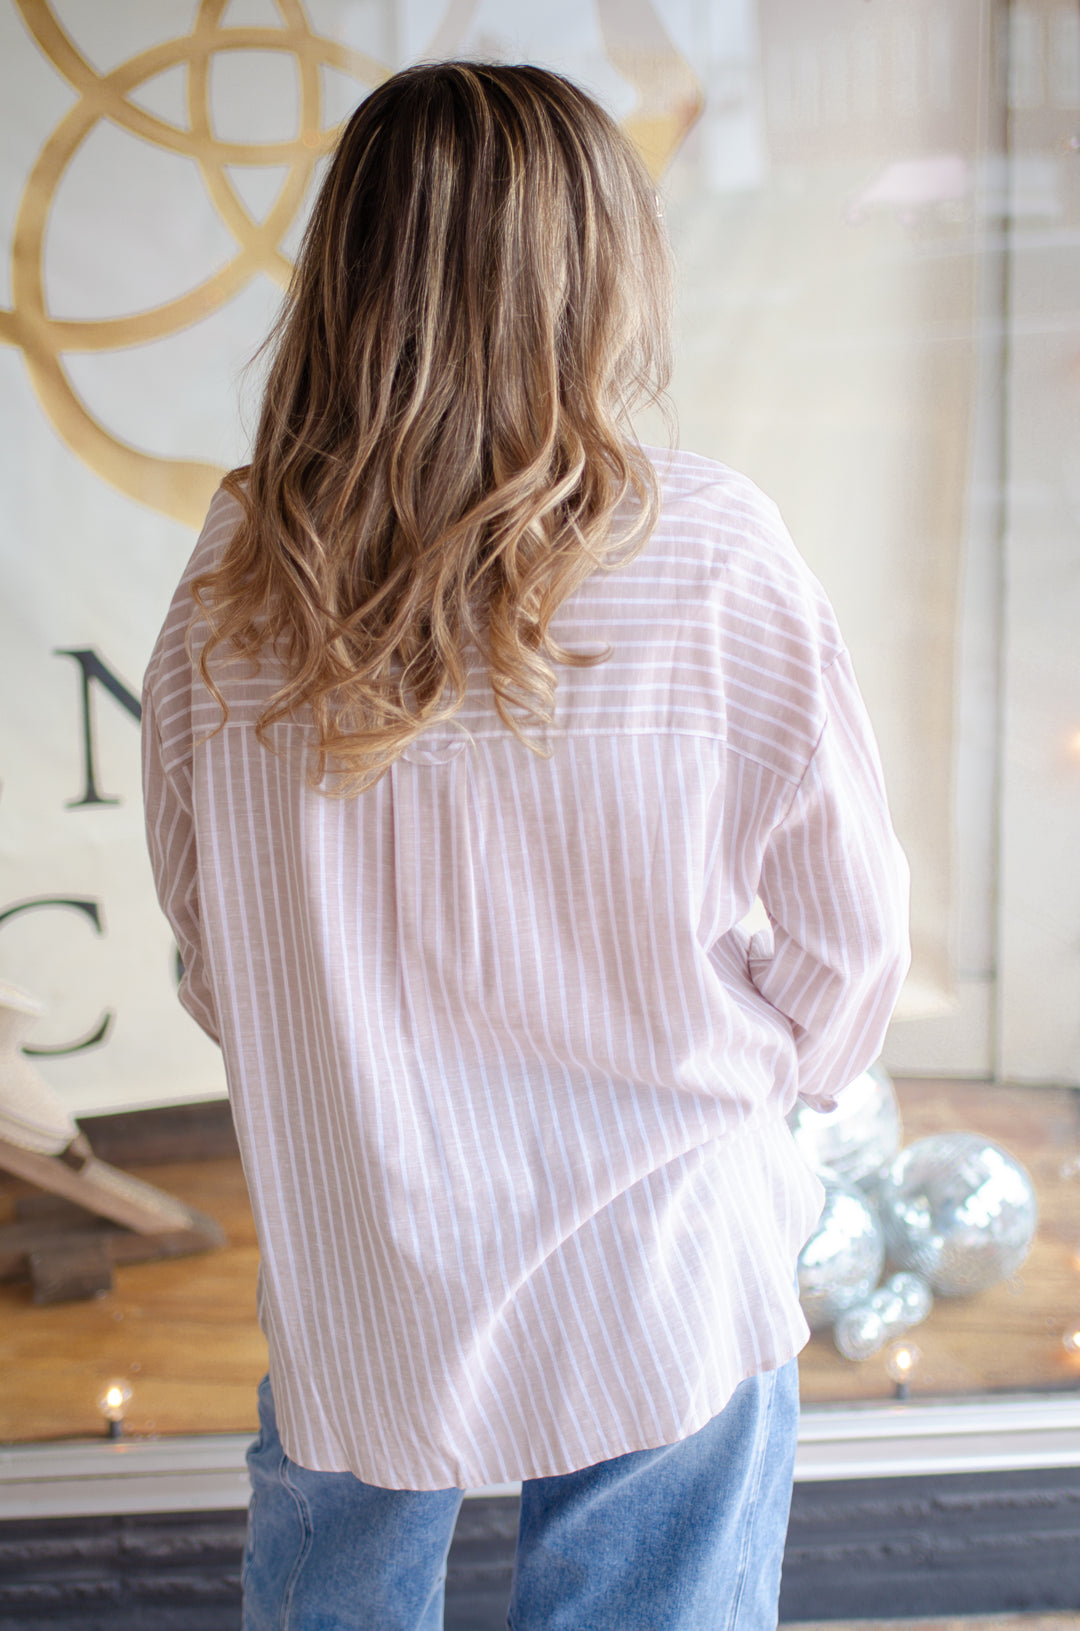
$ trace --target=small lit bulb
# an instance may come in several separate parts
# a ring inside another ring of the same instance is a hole
[[[97,1400],[98,1408],[106,1420],[108,1437],[113,1440],[122,1436],[125,1409],[132,1396],[131,1389],[126,1382],[118,1381],[107,1385]]]
[[[901,1400],[908,1396],[910,1379],[921,1358],[921,1352],[915,1344],[907,1342],[895,1342],[886,1352],[885,1360],[887,1372],[896,1384],[896,1397]]]
[[[1075,1325],[1066,1331],[1062,1338],[1062,1344],[1069,1355],[1080,1355],[1080,1325]]]

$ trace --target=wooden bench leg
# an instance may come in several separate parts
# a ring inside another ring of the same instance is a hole
[[[28,1253],[28,1261],[33,1291],[33,1301],[37,1304],[49,1304],[64,1301],[89,1299],[110,1292],[113,1284],[113,1263],[105,1239],[89,1239],[62,1250],[39,1250]]]

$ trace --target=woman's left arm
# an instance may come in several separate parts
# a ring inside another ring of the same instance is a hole
[[[203,952],[196,837],[193,815],[190,763],[165,767],[151,688],[144,687],[142,723],[144,800],[147,841],[158,898],[176,936],[183,969],[178,995],[182,1004],[214,1042],[220,1042],[214,999]]]

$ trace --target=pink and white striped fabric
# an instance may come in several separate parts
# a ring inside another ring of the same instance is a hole
[[[275,726],[272,753],[256,743],[252,724],[275,684],[275,669],[221,660],[214,669],[232,711],[226,729],[186,655],[190,576],[211,564],[237,521],[234,501],[219,493],[149,664],[144,699],[146,812],[153,870],[186,967],[180,1000],[221,1045],[262,1251],[260,1309],[284,1445],[295,1461],[394,1488],[464,1487],[558,1473],[690,1435],[721,1409],[741,1379],[791,1359],[808,1335],[793,1290],[794,1261],[820,1210],[820,1186],[795,1152],[783,1118],[799,1093],[823,1106],[876,1055],[906,966],[906,866],[890,826],[876,749],[833,615],[770,504],[746,479],[697,456],[655,453],[666,498],[649,547],[627,567],[594,576],[560,611],[554,633],[569,648],[614,650],[598,668],[561,670],[548,758],[534,756],[499,723],[479,673],[454,724],[427,733],[369,793],[342,803],[305,786],[305,726]],[[771,945],[738,927],[758,893],[773,923]]]

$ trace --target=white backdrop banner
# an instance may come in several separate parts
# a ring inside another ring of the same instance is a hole
[[[897,216],[914,210],[932,235],[966,208],[974,125],[921,45],[910,88],[905,151],[939,142],[942,96],[954,125],[952,166],[924,176],[921,195],[868,191],[896,133],[840,162],[828,143],[799,170],[806,126],[818,129],[828,112],[785,77],[788,6],[743,0],[550,0],[117,0],[0,0],[0,226],[9,248],[0,265],[0,376],[4,586],[0,631],[4,707],[0,802],[0,974],[42,997],[48,1009],[32,1038],[37,1063],[76,1114],[217,1095],[225,1090],[219,1056],[175,1002],[176,952],[154,899],[141,828],[137,727],[140,675],[220,471],[244,458],[242,370],[272,321],[320,171],[338,124],[384,74],[421,57],[466,55],[547,62],[594,90],[624,123],[667,192],[672,231],[684,269],[683,354],[675,390],[686,445],[743,466],[780,500],[799,542],[837,600],[876,720],[917,882],[917,992],[927,1008],[949,1001],[955,592],[963,527],[971,308],[968,261],[914,261],[897,235]],[[953,62],[962,66],[967,0],[932,11],[955,31]],[[905,346],[946,312],[948,354]],[[924,5],[883,7],[921,23]]]

